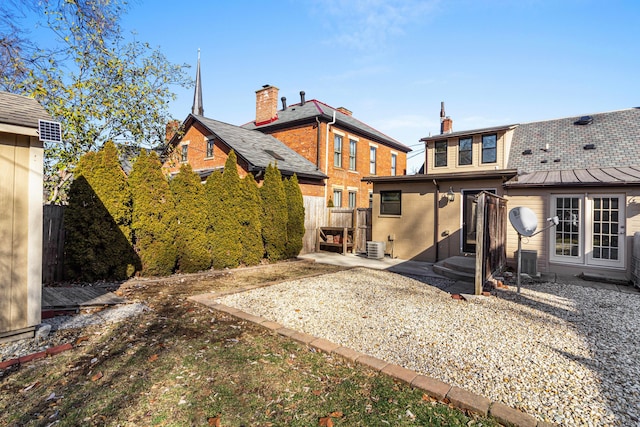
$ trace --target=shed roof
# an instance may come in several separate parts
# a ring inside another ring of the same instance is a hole
[[[197,122],[203,126],[214,136],[218,138],[235,152],[238,157],[246,161],[253,170],[265,169],[270,164],[276,164],[283,175],[291,175],[296,174],[300,177],[316,179],[323,179],[328,177],[317,168],[315,164],[311,162],[275,138],[257,131],[247,129],[202,116],[190,114],[184,122],[185,128]],[[179,138],[175,135],[168,145],[176,144]]]
[[[267,124],[256,126],[255,122],[249,122],[241,127],[248,129],[253,129],[262,131],[290,127],[301,123],[313,121],[316,117],[320,117],[327,121],[331,121],[335,111],[336,124],[379,142],[404,152],[412,151],[411,148],[388,136],[381,132],[349,115],[342,112],[338,109],[329,106],[317,100],[313,99],[305,102],[291,105],[285,109],[278,110],[278,115],[277,120]]]
[[[51,116],[46,111],[39,102],[32,98],[7,92],[0,91],[0,123],[20,126],[38,129],[38,119],[47,120],[51,120]]]

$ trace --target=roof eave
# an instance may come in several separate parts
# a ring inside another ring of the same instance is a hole
[[[469,173],[459,173],[455,174],[451,173],[445,174],[420,174],[410,175],[388,176],[371,176],[363,177],[361,181],[374,183],[391,182],[411,182],[434,181],[432,180],[440,181],[444,180],[449,181],[462,181],[472,179],[503,179],[513,177],[517,175],[517,169],[505,169],[496,171],[494,170]]]

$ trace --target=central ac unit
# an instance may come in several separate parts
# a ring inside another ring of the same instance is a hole
[[[367,258],[380,259],[384,258],[385,246],[385,241],[368,241],[366,244],[367,254]]]

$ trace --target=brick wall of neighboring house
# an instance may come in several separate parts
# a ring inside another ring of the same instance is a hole
[[[329,177],[327,185],[327,203],[330,198],[335,204],[334,195],[334,190],[340,190],[342,194],[342,207],[348,207],[349,192],[356,192],[356,207],[369,207],[369,192],[373,190],[373,185],[361,181],[363,177],[370,175],[370,147],[375,146],[377,151],[376,160],[376,176],[391,176],[391,154],[396,153],[396,175],[403,175],[406,171],[406,153],[389,147],[333,125],[329,134],[329,145],[326,144],[326,123],[322,123],[320,129],[320,170],[326,173]],[[317,152],[318,130],[314,125],[306,125],[287,129],[267,132],[293,149],[313,163],[318,164]],[[337,133],[342,135],[342,167],[334,167],[334,137]],[[356,140],[357,147],[356,154],[356,170],[349,170],[349,159],[350,139]],[[324,166],[328,159],[328,171]],[[326,155],[328,147],[328,158]]]
[[[187,145],[187,161],[191,166],[194,171],[224,167],[226,161],[228,156],[228,148],[218,140],[214,143],[214,149],[212,158],[207,156],[207,139],[205,136],[205,131],[197,124],[188,128],[186,133],[181,140],[173,150],[169,159],[164,163],[163,167],[166,173],[177,173],[183,163],[181,159],[183,146]],[[244,177],[248,172],[239,163],[238,170],[240,177]]]

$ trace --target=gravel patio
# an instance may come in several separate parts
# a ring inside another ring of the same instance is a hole
[[[286,326],[410,369],[526,412],[541,420],[569,426],[636,425],[640,423],[640,322],[640,294],[558,283],[523,284],[521,295],[517,295],[514,287],[497,291],[492,297],[477,297],[467,301],[453,300],[449,294],[429,285],[444,279],[435,277],[408,277],[394,273],[360,267],[331,274],[287,282],[219,298],[218,302],[274,321]]]

